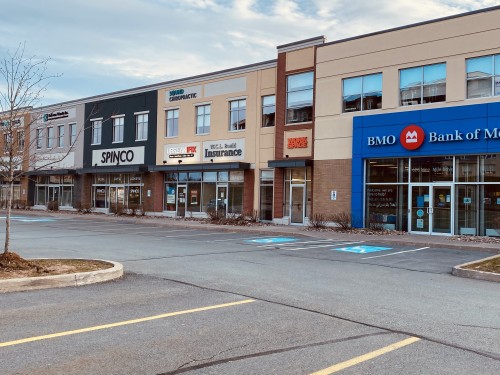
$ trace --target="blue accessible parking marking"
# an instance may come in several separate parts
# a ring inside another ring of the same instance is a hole
[[[282,237],[272,237],[270,238],[263,238],[248,240],[245,242],[254,243],[265,244],[280,243],[293,242],[297,240],[296,238]]]
[[[12,216],[11,215],[11,219],[12,221],[29,222],[51,222],[56,221],[56,220],[52,218],[48,218],[40,217],[41,218],[33,217],[32,217]],[[0,216],[0,219],[6,219],[6,217],[4,216]]]
[[[375,252],[382,251],[392,250],[392,248],[381,247],[373,246],[352,246],[354,247],[336,248],[332,249],[334,250],[348,252],[362,254]]]

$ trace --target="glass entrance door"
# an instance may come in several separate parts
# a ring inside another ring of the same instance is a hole
[[[291,216],[291,224],[304,224],[304,210],[305,206],[304,201],[304,186],[296,186],[292,185],[291,188],[290,210]]]
[[[50,201],[59,203],[59,186],[55,187],[51,186],[49,186],[48,191],[49,197],[48,195],[48,200],[50,203]]]
[[[225,216],[227,212],[227,204],[228,200],[227,193],[228,188],[227,185],[219,185],[218,184],[217,189],[216,208],[219,212],[220,213]]]
[[[117,186],[109,188],[110,195],[109,199],[110,203],[109,206],[111,210],[111,212],[115,212],[117,213],[121,211],[121,210],[125,208],[125,188],[123,187],[115,187]]]
[[[453,205],[451,186],[431,185],[415,185],[411,187],[410,204],[411,209],[410,222],[410,231],[414,233],[437,234],[452,234],[452,203]]]
[[[187,186],[185,185],[178,185],[177,188],[177,216],[184,217],[185,217],[186,211],[186,204],[187,190]]]

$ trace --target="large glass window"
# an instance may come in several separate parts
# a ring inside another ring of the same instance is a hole
[[[411,158],[411,182],[436,182],[453,181],[453,159],[452,155],[447,157],[433,157]]]
[[[244,130],[246,126],[246,99],[230,101],[229,105],[230,111],[230,131]]]
[[[313,90],[314,72],[308,72],[287,76],[287,113],[286,120],[287,124],[307,122],[311,122],[313,118]]]
[[[460,156],[456,157],[456,175],[455,179],[459,182],[478,182],[479,173],[478,156],[476,155],[471,156]]]
[[[148,113],[145,113],[141,114],[137,114],[136,117],[136,141],[143,141],[147,140],[148,136]]]
[[[202,105],[196,107],[196,134],[209,134],[210,132],[210,122],[211,106],[209,105]]]
[[[101,144],[102,128],[102,120],[93,120],[92,123],[92,143],[93,145],[97,145]]]
[[[423,104],[437,102],[441,102],[446,100],[446,63],[436,64],[400,70],[400,91],[401,105],[405,106],[410,105]]]
[[[177,137],[178,135],[178,129],[179,113],[179,109],[173,109],[171,110],[167,110],[166,113],[166,137]]]
[[[124,118],[122,115],[121,117],[117,117],[113,118],[113,143],[119,143],[123,142],[124,138]]]
[[[387,183],[408,182],[408,159],[372,159],[367,162],[367,183]]]
[[[468,59],[466,61],[467,85],[467,98],[471,98],[488,97],[496,95],[500,95],[500,55],[492,55],[490,56],[486,56]]]
[[[343,112],[362,111],[380,109],[382,105],[382,73],[346,79],[343,80]]]
[[[267,96],[263,96],[262,99],[262,127],[271,127],[275,125],[275,116],[276,108],[275,99],[275,95],[271,95]]]

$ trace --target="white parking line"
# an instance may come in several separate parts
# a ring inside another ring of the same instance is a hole
[[[428,247],[422,247],[424,248],[415,249],[411,250],[403,251],[387,254],[382,255],[374,256],[369,257],[361,258],[363,260],[376,258],[390,256],[404,253],[413,252],[424,250],[430,248]]]
[[[208,233],[194,234],[187,236],[182,236],[185,237],[189,237],[204,236],[215,235],[219,235],[234,234],[238,232],[218,232],[216,233]],[[159,238],[173,238],[180,237],[179,235],[176,235],[172,236],[163,236]]]
[[[341,242],[341,240],[337,240],[321,239],[323,240],[306,241],[292,242],[294,241],[288,242],[281,242],[271,243],[263,245],[259,245],[258,247],[269,247],[282,246],[286,247],[287,246],[294,246],[299,244],[320,243],[331,243],[331,245],[338,245],[331,242]]]

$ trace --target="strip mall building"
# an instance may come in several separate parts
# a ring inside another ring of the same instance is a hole
[[[483,10],[328,43],[321,36],[277,47],[277,59],[227,70],[84,99],[51,107],[51,113],[62,107],[71,118],[57,123],[36,122],[32,137],[49,137],[49,128],[69,127],[63,131],[69,137],[82,129],[81,141],[69,138],[60,148],[74,144],[72,159],[48,170],[33,169],[31,175],[37,178],[29,193],[33,203],[43,208],[49,199],[60,199],[60,206],[77,207],[88,205],[106,213],[116,204],[129,208],[139,207],[148,213],[173,217],[204,217],[208,208],[218,208],[229,214],[257,212],[261,220],[290,225],[306,225],[315,214],[351,213],[354,226],[382,225],[387,228],[427,234],[466,234],[500,236],[500,50],[500,6]],[[54,154],[55,143],[45,150],[48,141],[41,140],[37,152]]]

